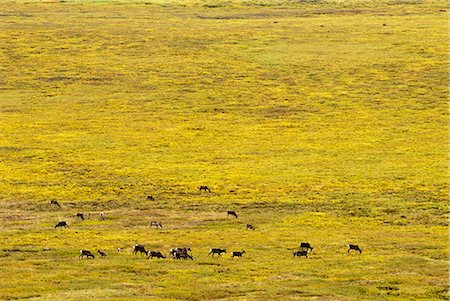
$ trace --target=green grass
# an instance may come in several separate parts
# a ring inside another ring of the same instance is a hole
[[[449,298],[448,197],[448,16],[446,1],[201,1],[65,1],[3,1],[0,8],[0,299],[57,300],[412,300],[445,300]],[[135,242],[167,254],[171,247],[191,245],[195,261],[149,260],[130,254]],[[108,259],[78,260],[79,249],[108,251]],[[308,259],[291,257],[301,241],[308,241],[315,247]],[[207,255],[211,247],[226,247],[229,253],[216,260]],[[347,243],[357,243],[363,248],[363,254],[347,254]],[[245,258],[231,260],[230,251],[246,250]],[[76,212],[91,213],[91,220],[75,221]],[[59,220],[68,220],[70,229],[53,229]],[[163,230],[149,229],[150,220],[162,221]],[[61,210],[47,205],[52,198],[63,204]],[[228,209],[237,210],[238,219],[225,216]],[[198,185],[209,185],[211,193],[198,192]],[[245,231],[246,222],[256,225],[257,231]],[[106,221],[97,220],[100,211],[105,211]],[[155,202],[146,201],[147,194],[155,197]]]

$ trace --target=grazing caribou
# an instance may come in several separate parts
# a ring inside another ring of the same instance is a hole
[[[174,259],[182,259],[186,260],[189,259],[193,260],[193,256],[187,253],[177,252],[175,255]]]
[[[350,250],[360,251],[359,252],[361,255],[362,251],[359,247],[358,245],[350,244],[347,246],[349,247],[348,252],[349,254]]]
[[[219,255],[216,257],[220,257],[222,253],[226,253],[226,249],[215,248],[211,248],[213,249],[210,249],[210,251],[208,255],[211,255],[213,258],[215,254]]]
[[[148,258],[154,258],[152,257],[161,258],[166,258],[161,252],[157,251],[151,251],[149,252],[150,256],[149,254]]]
[[[77,221],[78,219],[81,220],[85,220],[84,215],[83,213],[77,213],[76,216]]]
[[[135,255],[139,252],[141,255],[144,254],[147,256],[148,256],[148,252],[143,245],[136,244],[133,248],[133,255]]]
[[[308,251],[306,250],[297,250],[299,251],[295,251],[293,254],[294,257],[298,257],[305,256],[307,259]]]
[[[253,225],[249,224],[246,225],[246,230],[250,230],[248,229],[252,230],[255,230],[255,227]]]
[[[99,220],[103,221],[104,219],[104,212],[100,212],[99,216]]]
[[[100,255],[102,257],[107,257],[107,253],[100,250],[97,250],[97,251]]]
[[[51,200],[50,203],[50,205],[54,205],[60,208],[61,208],[61,205],[55,200]]]
[[[80,250],[80,253],[79,258],[82,259],[85,255],[87,259],[88,258],[90,257],[94,259],[95,257],[90,251],[86,250]]]
[[[149,197],[148,195],[146,199],[149,201],[155,201],[155,198],[154,197],[149,195]]]
[[[173,259],[189,259],[193,260],[193,257],[187,252],[191,252],[191,251],[190,247],[178,247],[174,249],[170,249],[170,253]]]
[[[153,226],[157,228],[161,227],[159,228],[162,228],[163,227],[161,222],[153,221],[150,222],[150,227],[154,227]]]
[[[238,216],[236,212],[231,210],[228,210],[227,213],[227,217],[230,215],[236,217],[234,218],[238,218]]]
[[[313,249],[310,244],[310,243],[305,242],[301,242],[300,245],[300,249],[303,250],[308,250],[312,251]]]
[[[178,253],[186,253],[191,252],[191,251],[190,247],[178,247],[176,248],[171,248],[170,251],[170,255],[171,253],[172,257],[175,257],[175,254]]]
[[[243,251],[233,251],[231,254],[231,258],[234,259],[234,257],[238,257],[242,258],[242,255],[246,253],[244,249]]]
[[[209,187],[205,185],[201,185],[200,187],[199,185],[199,190],[202,191],[202,190],[206,192],[206,191],[211,192],[210,188]]]
[[[66,221],[61,221],[57,223],[55,227],[55,228],[60,227],[69,228],[69,227]]]

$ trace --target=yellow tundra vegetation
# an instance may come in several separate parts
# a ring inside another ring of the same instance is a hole
[[[183,0],[107,1],[2,1],[0,5],[0,299],[5,300],[382,300],[448,300],[448,154],[448,10],[446,1],[242,0],[217,1]],[[131,253],[136,243],[169,256],[169,248],[190,246],[194,260],[151,259]],[[300,242],[309,242],[314,248],[307,257],[293,258]],[[217,259],[207,255],[210,248],[227,248],[227,252]],[[95,259],[78,259],[81,248],[95,253]],[[347,252],[349,243],[360,245],[363,253]],[[69,229],[54,229],[58,221],[67,221]],[[231,259],[231,251],[246,251],[243,257]],[[150,221],[161,221],[163,229],[150,228]],[[237,211],[238,219],[227,215],[227,210]],[[51,199],[60,202],[61,208],[49,205]],[[207,185],[212,192],[198,190],[199,185]],[[108,256],[101,259],[96,250],[106,251]],[[84,213],[86,220],[76,219],[76,212]],[[104,212],[105,220],[99,220],[99,212]],[[246,230],[247,222],[257,230]]]

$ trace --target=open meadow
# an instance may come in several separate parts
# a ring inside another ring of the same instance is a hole
[[[448,1],[416,0],[268,0],[24,1],[3,0],[0,5],[0,300],[449,300],[448,187]],[[194,260],[169,259],[169,249],[184,246],[191,247]],[[163,253],[168,258],[158,259],[132,254],[135,243]],[[300,242],[310,242],[314,249],[306,257],[293,258]],[[207,256],[211,247],[228,249],[219,259]],[[78,259],[81,248],[95,253],[95,259]],[[347,252],[349,243],[360,245],[363,253]],[[242,258],[231,259],[231,251],[246,251]],[[54,228],[59,221],[67,221],[69,228]],[[161,221],[163,228],[150,227],[150,221]],[[238,219],[227,215],[227,210],[237,211]],[[98,249],[108,252],[106,259],[99,256]],[[84,213],[86,220],[75,219],[78,212]],[[48,204],[52,199],[60,203],[61,207]],[[197,189],[206,184],[212,192]],[[105,220],[99,220],[99,212],[104,212]],[[247,222],[257,230],[246,230]]]

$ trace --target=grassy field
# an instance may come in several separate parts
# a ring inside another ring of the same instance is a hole
[[[0,1],[0,228],[0,300],[449,300],[448,190],[448,1],[411,0],[347,1],[230,0],[60,1]],[[151,259],[131,255],[135,243],[166,253],[175,246],[190,246],[195,260]],[[108,251],[109,257],[79,260],[79,249]],[[301,241],[309,241],[314,247],[308,258],[292,258]],[[216,260],[207,255],[211,247],[227,247],[228,253]],[[347,243],[359,244],[363,254],[347,252]],[[230,251],[247,250],[243,259],[230,259]],[[148,227],[151,220],[163,222],[161,231]],[[69,229],[54,229],[56,222],[67,220]],[[91,214],[91,219],[76,221],[75,213]],[[213,192],[199,192],[198,185],[208,185]],[[49,200],[57,200],[63,208],[49,207]],[[226,210],[236,210],[238,218],[227,217]],[[247,223],[255,225],[256,231],[244,230]],[[105,212],[105,221],[97,219],[101,211]],[[145,200],[151,194],[156,201]]]

